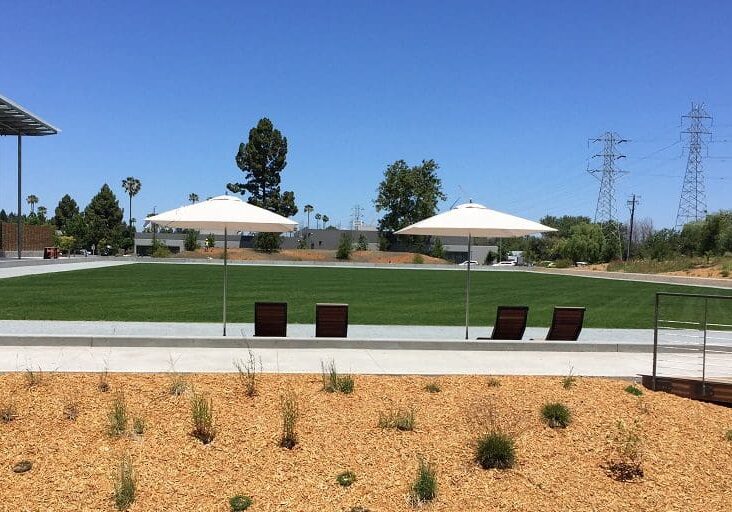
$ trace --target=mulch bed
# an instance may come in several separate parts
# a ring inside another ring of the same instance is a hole
[[[437,511],[499,510],[504,511],[611,511],[628,510],[729,511],[732,500],[732,443],[725,439],[725,432],[732,427],[732,409],[648,391],[640,399],[623,391],[628,382],[580,377],[573,389],[564,389],[558,377],[500,377],[500,386],[489,387],[487,377],[469,376],[439,377],[440,393],[425,392],[426,377],[355,376],[355,392],[350,395],[322,392],[320,375],[261,375],[258,396],[248,399],[235,374],[184,375],[191,386],[212,398],[218,435],[208,446],[191,436],[190,390],[179,396],[169,395],[170,375],[110,374],[110,392],[98,391],[98,374],[44,374],[40,384],[28,389],[23,373],[0,375],[0,406],[13,402],[17,415],[12,421],[0,424],[0,510],[113,510],[113,479],[120,460],[129,454],[137,475],[137,497],[130,511],[227,511],[230,496],[246,493],[255,499],[251,511],[343,511],[359,505],[373,511],[411,510],[408,495],[420,455],[437,466],[438,499],[422,508]],[[642,425],[644,477],[625,483],[608,477],[609,441],[618,420]],[[482,470],[473,460],[472,442],[486,427],[490,410],[495,410],[495,420],[516,436],[517,466],[508,470]],[[108,436],[107,414],[116,391],[124,391],[131,417],[144,416],[147,427],[143,435]],[[299,444],[292,450],[280,448],[280,395],[289,388],[298,393],[301,416],[297,429]],[[417,416],[415,432],[379,429],[379,413],[394,407],[413,407]],[[572,423],[565,429],[551,429],[542,422],[539,412],[543,403],[560,401],[572,409]],[[336,483],[337,474],[352,469],[357,479],[349,488]],[[78,418],[70,421],[63,412],[71,401],[78,405]],[[13,466],[24,459],[33,463],[30,472],[13,473]]]

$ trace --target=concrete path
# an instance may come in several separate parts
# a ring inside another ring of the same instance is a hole
[[[0,266],[0,279],[14,277],[80,270],[109,267],[135,263],[133,259],[112,258],[108,259],[85,259],[79,256],[79,258],[52,260],[5,260]]]
[[[651,371],[652,355],[640,353],[488,352],[413,350],[300,349],[294,350],[259,349],[254,351],[256,357],[261,358],[264,371],[270,373],[319,373],[322,361],[334,360],[340,371],[358,374],[409,374],[566,375],[572,370],[573,375],[631,377]],[[24,371],[29,368],[58,372],[97,372],[107,368],[112,372],[165,372],[171,370],[171,360],[178,372],[234,372],[233,360],[248,356],[247,349],[203,349],[197,348],[181,349],[116,347],[112,348],[51,347],[0,347],[0,371]]]
[[[555,269],[539,267],[533,267],[524,271],[561,275],[601,279],[622,280],[642,282],[668,284],[701,287],[732,289],[732,278],[711,278],[687,276],[682,276],[662,274],[649,274],[601,271],[583,270],[579,268],[575,269]]]
[[[163,336],[186,337],[217,337],[222,335],[222,325],[218,323],[142,322],[66,321],[52,321],[0,320],[0,336],[27,335],[116,336],[145,336],[156,337]],[[347,337],[355,339],[414,340],[420,339],[433,340],[465,340],[465,328],[461,326],[415,326],[393,325],[349,325]],[[649,344],[653,342],[653,329],[597,329],[587,328],[582,331],[579,342],[584,343],[630,343]],[[315,337],[315,326],[311,324],[288,324],[288,337],[297,338]],[[252,337],[254,333],[254,325],[250,323],[237,323],[226,326],[230,338]],[[543,340],[549,328],[528,327],[523,340]],[[470,328],[470,339],[491,336],[492,326],[482,326]]]

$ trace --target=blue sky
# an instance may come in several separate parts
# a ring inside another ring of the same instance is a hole
[[[58,136],[25,140],[24,196],[34,192],[51,212],[64,192],[72,195],[83,207],[105,181],[122,197],[121,180],[129,174],[142,179],[142,190],[133,203],[134,217],[184,204],[190,191],[205,197],[225,192],[225,184],[242,176],[234,162],[236,148],[260,117],[268,116],[289,140],[288,165],[283,174],[283,190],[294,190],[299,206],[310,203],[337,223],[347,224],[353,204],[365,206],[367,222],[377,220],[371,203],[385,167],[395,160],[436,159],[448,198],[441,209],[470,198],[493,208],[536,219],[546,214],[594,214],[599,183],[586,172],[589,157],[600,149],[588,147],[587,140],[611,129],[629,139],[621,166],[630,173],[619,182],[620,218],[627,219],[626,197],[633,192],[642,197],[637,217],[652,217],[657,228],[674,224],[686,159],[680,141],[680,123],[692,100],[705,102],[714,117],[714,139],[706,164],[709,211],[732,207],[732,67],[730,63],[732,8],[731,2],[567,2],[294,1],[290,2],[137,2],[0,2],[5,22],[0,35],[0,91],[62,129]],[[15,209],[15,141],[0,137],[0,208]]]

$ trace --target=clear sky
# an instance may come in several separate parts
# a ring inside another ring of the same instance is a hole
[[[547,214],[594,214],[599,183],[586,172],[589,157],[601,149],[588,147],[588,140],[610,129],[631,140],[620,163],[630,173],[619,181],[620,219],[627,219],[626,197],[632,192],[642,196],[637,217],[652,217],[657,228],[674,224],[686,159],[680,141],[680,123],[692,100],[705,102],[714,117],[714,139],[706,164],[709,211],[732,207],[732,2],[602,1],[501,2],[389,1],[154,2],[22,1],[0,0],[0,91],[63,130],[59,136],[25,139],[24,196],[33,192],[51,212],[64,192],[72,195],[83,207],[105,181],[123,198],[121,179],[132,174],[143,182],[132,208],[135,218],[184,204],[190,191],[204,198],[224,193],[226,183],[243,177],[233,161],[238,145],[261,116],[268,116],[289,140],[288,164],[283,174],[283,190],[294,190],[299,208],[307,203],[346,226],[355,203],[366,209],[365,221],[376,221],[372,200],[385,167],[395,160],[436,159],[448,198],[442,209],[471,198],[492,208],[535,219]],[[0,208],[15,210],[15,140],[0,137]]]

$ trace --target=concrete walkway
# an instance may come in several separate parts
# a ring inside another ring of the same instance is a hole
[[[82,257],[77,258],[54,260],[0,260],[0,279],[23,276],[80,270],[84,270],[109,267],[135,263],[134,259],[111,258],[109,259],[86,259]]]
[[[652,355],[647,353],[525,352],[490,352],[411,350],[300,349],[292,350],[258,349],[253,351],[257,358],[261,358],[264,371],[270,373],[319,373],[322,361],[334,360],[341,371],[359,374],[416,374],[435,375],[448,374],[523,375],[566,375],[572,370],[573,375],[590,376],[632,377],[651,371]],[[111,348],[53,347],[9,347],[0,347],[0,371],[24,371],[29,368],[58,372],[97,372],[107,368],[112,372],[165,372],[171,370],[171,360],[178,372],[234,372],[234,359],[248,357],[247,349],[219,348],[195,348],[183,349],[116,347]]]

